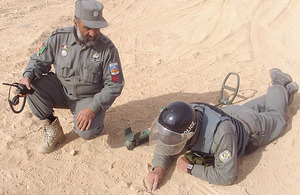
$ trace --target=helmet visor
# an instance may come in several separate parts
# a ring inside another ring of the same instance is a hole
[[[156,118],[151,128],[150,132],[149,141],[150,145],[155,145],[155,152],[162,155],[175,155],[181,152],[181,151],[184,147],[186,143],[194,134],[194,132],[182,133],[177,133],[168,129],[164,127],[158,123],[158,118]]]

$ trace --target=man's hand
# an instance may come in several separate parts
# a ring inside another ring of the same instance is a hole
[[[153,171],[149,172],[147,176],[147,180],[149,185],[148,186],[148,191],[150,192],[154,192],[156,189],[159,183],[163,180],[164,176],[164,169],[161,167],[155,167]]]
[[[84,109],[79,112],[77,118],[76,117],[77,122],[76,127],[77,125],[78,129],[82,131],[87,130],[89,129],[91,125],[94,118],[95,118],[95,114],[93,110],[90,108],[88,107]]]
[[[20,84],[26,85],[26,86],[30,91],[31,87],[31,81],[29,77],[24,77],[21,81],[20,79]],[[24,94],[17,94],[21,97],[25,97],[29,94],[22,95]]]
[[[187,166],[191,163],[183,156],[182,156],[178,159],[177,164],[177,168],[187,173]]]

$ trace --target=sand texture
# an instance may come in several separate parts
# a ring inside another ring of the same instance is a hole
[[[149,128],[159,112],[159,106],[165,106],[173,100],[206,102],[214,105],[218,102],[222,82],[229,72],[237,72],[241,77],[240,90],[233,104],[242,104],[265,93],[271,84],[268,70],[277,67],[290,74],[294,81],[300,82],[300,0],[136,0],[103,0],[104,8],[104,15],[110,26],[100,31],[112,39],[119,51],[125,79],[125,86],[121,95],[108,111],[105,120],[105,128],[101,136],[89,141],[81,139],[73,130],[73,119],[69,110],[54,110],[59,119],[66,135],[66,140],[51,154],[40,154],[35,150],[42,139],[42,126],[38,119],[32,115],[28,106],[18,115],[11,111],[7,101],[8,87],[0,84],[0,194],[149,194],[146,189],[146,176],[150,168],[153,151],[147,144],[138,147],[131,151],[124,147],[125,138],[122,131],[129,126],[135,133]],[[281,136],[273,142],[250,155],[239,158],[237,180],[234,185],[225,187],[213,185],[178,170],[174,163],[166,174],[165,179],[154,194],[173,194],[191,195],[198,194],[236,194],[240,195],[275,194],[289,194],[294,195],[300,193],[300,115],[298,111],[300,107],[300,96],[296,94],[293,103],[288,107],[286,118],[287,124]],[[58,27],[73,26],[74,0],[0,0],[0,74],[1,82],[17,82],[21,79],[23,71],[33,53],[37,51],[47,37]]]

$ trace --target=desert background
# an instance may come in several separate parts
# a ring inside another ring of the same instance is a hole
[[[104,7],[104,15],[110,26],[100,31],[113,41],[119,51],[125,79],[125,86],[121,95],[108,111],[105,120],[105,128],[101,136],[89,141],[79,138],[73,131],[72,114],[67,110],[55,110],[67,137],[52,154],[40,154],[35,149],[42,139],[42,125],[31,113],[27,105],[22,113],[14,114],[7,103],[8,87],[0,84],[0,194],[148,194],[146,176],[150,168],[153,151],[146,143],[128,151],[124,146],[125,138],[122,131],[129,126],[136,132],[148,129],[159,112],[159,108],[175,100],[191,102],[199,101],[214,104],[218,103],[222,82],[229,72],[237,72],[241,79],[239,91],[233,104],[242,104],[265,93],[271,84],[268,72],[273,66],[291,74],[294,81],[300,82],[300,0],[102,0]],[[287,125],[279,138],[252,154],[239,158],[237,180],[234,185],[225,187],[213,185],[178,170],[174,163],[167,173],[165,179],[154,194],[180,194],[184,195],[195,194],[240,194],[244,195],[269,194],[289,194],[294,195],[300,193],[300,115],[299,110],[300,96],[296,93],[293,103],[288,107],[286,117]],[[58,27],[73,26],[74,6],[75,0],[0,0],[0,82],[14,83],[19,81],[31,55],[39,49],[45,39]],[[73,150],[77,151],[75,155],[69,154]]]

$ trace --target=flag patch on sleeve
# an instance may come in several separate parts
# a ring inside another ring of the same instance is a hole
[[[46,49],[46,45],[45,47],[44,42],[39,49],[38,51],[38,55],[41,55],[44,51]]]

